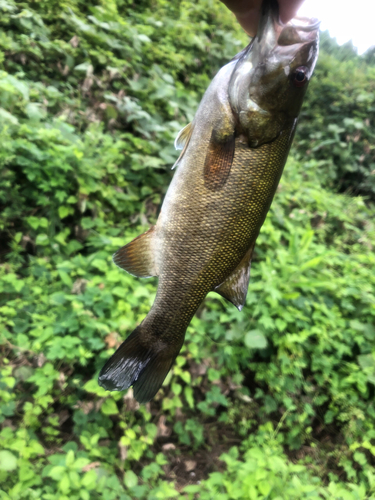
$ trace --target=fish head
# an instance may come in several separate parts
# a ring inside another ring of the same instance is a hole
[[[239,132],[247,137],[248,142],[251,147],[256,147],[275,139],[297,119],[307,87],[312,75],[318,55],[319,23],[318,19],[302,18],[295,18],[286,24],[282,23],[279,18],[279,12],[277,0],[264,0],[262,6],[262,13],[257,34],[247,49],[241,54],[233,71],[228,90],[230,103],[237,120]]]

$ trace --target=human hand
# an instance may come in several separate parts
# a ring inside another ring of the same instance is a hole
[[[250,36],[254,36],[257,30],[262,0],[221,0],[236,16],[239,23]],[[304,0],[279,0],[280,18],[284,24],[294,17]]]

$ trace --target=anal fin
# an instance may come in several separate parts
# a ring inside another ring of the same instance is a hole
[[[255,243],[253,243],[238,266],[226,280],[214,290],[226,299],[231,302],[241,311],[245,304],[248,288],[250,276],[251,259]]]
[[[153,226],[143,234],[137,237],[129,243],[118,250],[113,256],[113,260],[116,265],[135,276],[143,278],[157,276],[157,270],[155,265],[154,252],[154,244],[155,226]]]

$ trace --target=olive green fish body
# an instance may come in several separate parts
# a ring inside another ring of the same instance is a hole
[[[183,129],[176,140],[176,145],[182,150],[174,177],[168,190],[155,226],[116,253],[114,259],[116,264],[139,277],[158,276],[158,289],[154,304],[144,320],[112,356],[100,373],[99,384],[110,390],[121,390],[133,385],[135,398],[141,402],[149,401],[160,387],[183,344],[186,328],[208,292],[217,291],[240,309],[244,305],[248,284],[252,250],[273,198],[288,155],[306,85],[312,74],[317,54],[317,25],[315,21],[306,21],[297,28],[279,23],[276,0],[265,0],[258,35],[248,48],[220,70],[205,93],[192,124]]]
[[[173,189],[162,208],[162,213],[156,225],[156,239],[161,239],[158,244],[159,266],[159,277],[158,294],[154,307],[164,309],[166,303],[174,304],[176,296],[182,303],[178,306],[183,309],[183,303],[188,300],[187,295],[197,296],[197,307],[209,291],[215,290],[236,268],[256,239],[267,213],[278,184],[290,146],[294,129],[294,123],[284,131],[274,143],[263,145],[256,149],[251,149],[238,138],[235,141],[235,153],[229,177],[221,190],[213,191],[205,187],[203,175],[197,175],[196,170],[202,174],[204,157],[190,163],[188,154],[175,176],[176,181],[175,188],[180,184],[181,189]],[[190,147],[194,150],[194,136]],[[184,167],[187,171],[193,163],[190,171],[183,172]],[[184,182],[179,183],[182,176]]]

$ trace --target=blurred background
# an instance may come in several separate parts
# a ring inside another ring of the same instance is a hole
[[[352,41],[358,53],[362,54],[375,45],[375,36],[373,26],[373,20],[375,16],[375,4],[366,0],[358,0],[351,2],[343,2],[339,0],[331,0],[328,2],[325,0],[305,0],[297,14],[301,16],[315,17],[321,20],[321,30],[328,30],[329,34],[336,39],[339,44],[343,44],[347,42]]]
[[[201,97],[215,73],[249,42],[230,12],[216,0],[170,2],[165,0],[42,0],[28,3],[0,0],[0,412],[0,484],[2,499],[88,500],[101,499],[291,499],[322,498],[352,500],[375,498],[375,347],[375,240],[374,217],[375,187],[375,53],[371,40],[357,52],[350,41],[340,46],[326,31],[322,33],[320,57],[301,113],[299,127],[284,174],[256,246],[246,307],[241,313],[215,293],[208,296],[188,329],[185,344],[155,401],[139,407],[130,391],[110,394],[97,385],[97,375],[104,362],[147,313],[155,297],[156,280],[137,279],[117,268],[110,258],[115,251],[154,224],[172,174],[170,169],[178,155],[172,145],[177,132],[192,119]],[[339,37],[327,20],[323,27]],[[363,20],[371,13],[360,10]]]

